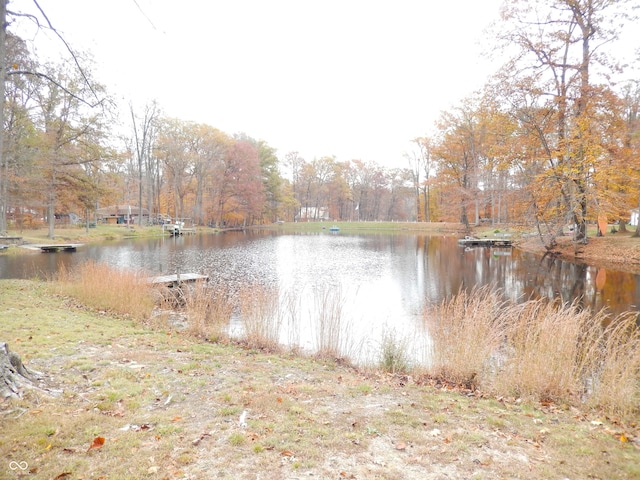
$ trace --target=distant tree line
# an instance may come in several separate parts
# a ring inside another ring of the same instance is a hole
[[[88,56],[77,55],[76,64],[40,64],[22,39],[8,32],[5,39],[6,65],[3,154],[0,163],[0,231],[54,223],[56,213],[75,212],[89,221],[98,207],[116,204],[134,204],[149,210],[151,219],[160,214],[192,219],[196,224],[216,226],[256,225],[278,221],[358,220],[363,221],[458,221],[464,223],[523,224],[535,227],[550,249],[566,225],[573,226],[576,242],[586,242],[586,224],[601,218],[624,222],[640,201],[640,80],[614,84],[611,73],[623,70],[601,47],[615,43],[622,24],[632,22],[637,0],[542,0],[533,3],[520,0],[507,0],[503,5],[501,22],[496,26],[495,46],[508,60],[480,91],[442,113],[429,135],[412,140],[413,150],[406,153],[402,166],[391,168],[361,159],[339,160],[328,155],[306,160],[296,152],[279,153],[266,142],[243,134],[228,134],[211,126],[165,116],[156,101],[142,106],[130,105],[126,113],[116,111],[105,87],[91,77]],[[90,94],[105,99],[95,105],[80,100]],[[20,72],[45,72],[41,75],[27,75]]]

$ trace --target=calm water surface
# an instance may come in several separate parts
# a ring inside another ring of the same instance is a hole
[[[416,339],[421,327],[421,317],[424,307],[430,303],[438,303],[463,289],[489,284],[502,289],[507,297],[515,301],[543,296],[570,301],[577,299],[585,306],[595,309],[607,308],[614,313],[637,309],[640,293],[640,283],[637,275],[537,257],[514,249],[465,248],[458,245],[456,237],[403,234],[332,234],[325,231],[314,234],[282,234],[275,232],[249,231],[220,234],[143,239],[83,246],[74,253],[38,253],[19,255],[0,255],[0,278],[29,278],[53,275],[62,264],[71,269],[76,264],[92,259],[115,266],[142,269],[151,274],[189,272],[208,274],[213,282],[221,282],[233,289],[250,283],[278,287],[280,292],[294,292],[301,302],[299,307],[303,315],[310,314],[318,291],[339,291],[344,317],[349,319],[349,328],[354,337],[373,348],[380,343],[381,333],[392,330]],[[299,343],[306,347],[314,342],[303,330]]]

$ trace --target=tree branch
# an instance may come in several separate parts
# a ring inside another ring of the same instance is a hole
[[[54,79],[48,75],[40,72],[34,72],[27,70],[21,70],[18,69],[14,70],[9,70],[5,73],[8,75],[15,75],[17,74],[30,75],[46,79],[63,90],[67,94],[92,108],[101,105],[105,99],[100,100],[93,104],[82,98],[70,91],[65,87]],[[95,93],[90,85],[90,87],[95,96]]]
[[[36,6],[46,21],[49,27],[62,42],[65,46],[72,57],[85,82],[95,97],[98,101],[96,104],[92,105],[88,102],[84,100],[82,101],[86,104],[92,106],[92,108],[102,103],[85,74],[83,69],[80,64],[74,52],[64,38],[51,23],[47,16],[43,10],[40,6],[37,0],[33,0]]]

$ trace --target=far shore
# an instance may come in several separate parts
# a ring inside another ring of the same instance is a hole
[[[558,247],[549,253],[537,236],[524,236],[525,231],[521,228],[504,225],[495,226],[483,225],[467,230],[463,224],[446,222],[327,222],[293,222],[277,223],[248,227],[252,229],[267,229],[285,232],[310,232],[327,230],[331,227],[338,227],[342,233],[414,233],[463,236],[469,234],[480,237],[490,237],[498,233],[512,235],[516,248],[541,255],[551,255],[565,260],[582,262],[593,266],[640,274],[640,238],[634,237],[632,231],[611,233],[611,228],[604,237],[598,237],[591,231],[588,244],[576,247],[570,236],[558,238]],[[7,236],[20,238],[3,241],[0,236],[0,244],[16,245],[71,242],[76,243],[94,243],[106,241],[114,241],[130,238],[140,238],[169,235],[159,226],[117,225],[99,225],[93,228],[77,227],[73,226],[55,229],[53,239],[48,237],[48,228],[9,230]],[[197,227],[197,234],[212,234],[225,233],[225,228]],[[0,251],[0,255],[19,252],[23,249],[8,248]]]

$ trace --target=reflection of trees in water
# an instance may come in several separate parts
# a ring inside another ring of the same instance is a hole
[[[576,301],[579,306],[596,311],[607,308],[615,315],[634,307],[634,301],[638,296],[638,284],[636,275],[565,261],[548,255],[538,259],[535,271],[535,277],[531,283],[531,294],[559,299],[563,302],[571,302]]]
[[[439,287],[439,299],[448,298],[462,290],[469,290],[476,286],[488,285],[502,290],[506,299],[515,302],[522,302],[529,299],[544,298],[554,299],[596,311],[607,307],[614,315],[635,307],[634,302],[640,295],[640,286],[636,275],[623,272],[606,270],[586,265],[561,260],[556,257],[535,255],[517,250],[482,248],[463,248],[452,243],[442,242],[437,248],[438,252],[430,252],[424,255],[432,270],[437,268]]]
[[[637,276],[622,272],[607,270],[607,280],[602,289],[602,295],[606,298],[610,298],[612,303],[619,304],[634,305],[640,294],[640,285],[637,281]]]
[[[576,301],[578,306],[585,307],[590,306],[585,287],[585,280],[589,267],[585,265],[577,264],[563,261],[545,254],[541,259],[539,263],[537,283],[539,288],[544,288],[546,291],[545,296],[552,298],[557,298],[564,303],[570,303]]]

